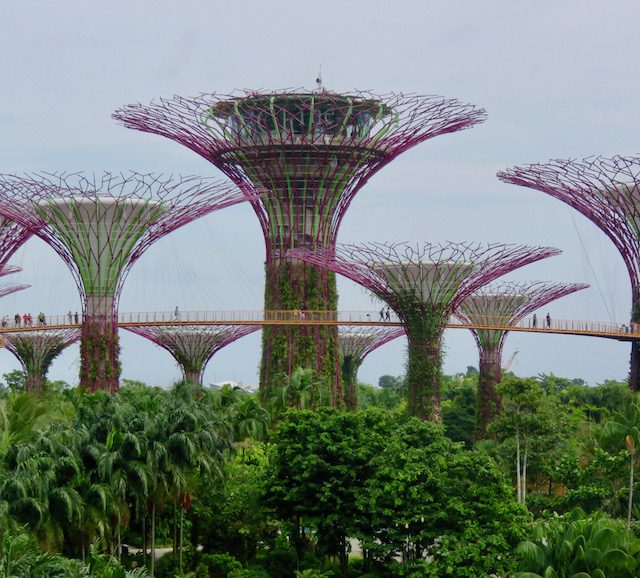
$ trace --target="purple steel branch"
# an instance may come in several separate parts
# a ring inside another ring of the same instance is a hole
[[[33,173],[22,176],[10,175],[0,175],[0,214],[22,225],[49,244],[67,264],[72,273],[85,304],[87,295],[97,288],[85,284],[75,255],[64,237],[37,207],[59,199],[70,204],[85,200],[98,204],[104,200],[125,202],[133,200],[148,201],[162,207],[162,211],[153,216],[145,229],[126,253],[114,255],[122,260],[122,267],[115,285],[114,302],[115,307],[125,279],[131,267],[153,242],[176,229],[206,214],[244,201],[246,197],[233,186],[210,178],[130,172],[123,173],[84,174],[80,173]],[[82,257],[87,261],[99,262],[110,248],[109,242],[115,241],[103,235],[97,247],[92,247]],[[99,235],[98,222],[90,232]],[[119,234],[124,238],[127,233],[126,227]]]
[[[562,201],[577,210],[599,227],[612,241],[621,255],[629,272],[634,298],[640,298],[640,157],[615,156],[610,158],[598,156],[586,158],[582,160],[552,160],[545,164],[533,164],[510,168],[498,173],[498,178],[504,182],[536,189]]]
[[[405,334],[405,329],[396,327],[373,327],[364,329],[356,326],[341,326],[339,330],[341,357],[351,356],[355,359],[358,366],[361,365],[365,358],[376,349],[389,342]]]
[[[463,300],[484,285],[513,270],[536,261],[560,254],[561,250],[550,247],[536,247],[511,244],[462,242],[458,243],[426,243],[413,245],[406,243],[371,243],[359,245],[339,245],[335,251],[320,251],[314,252],[298,249],[289,252],[290,257],[314,264],[340,274],[369,289],[392,308],[402,320],[406,321],[407,308],[427,306],[430,311],[442,317],[443,326],[449,316]],[[445,283],[433,283],[426,293],[417,291],[440,269],[448,274],[452,264],[464,265]],[[393,275],[389,275],[390,266],[397,270]],[[425,264],[430,266],[429,270],[420,271]]]
[[[0,217],[0,276],[9,273],[21,270],[16,267],[7,266],[9,259],[13,256],[17,249],[21,246],[28,240],[32,233],[31,231],[17,223],[5,218]]]
[[[34,331],[10,333],[3,334],[3,339],[5,346],[20,362],[25,373],[25,388],[29,391],[42,391],[45,381],[47,372],[53,360],[67,347],[78,340],[81,334],[80,329],[49,329],[45,331]]]
[[[404,151],[427,139],[471,127],[486,120],[486,111],[453,99],[431,96],[358,92],[346,94],[281,90],[264,92],[242,91],[231,94],[204,94],[191,98],[176,96],[146,105],[134,104],[119,109],[112,116],[126,127],[163,136],[183,144],[215,165],[246,192],[254,189],[258,180],[266,188],[272,189],[272,195],[251,200],[262,226],[268,256],[282,240],[274,238],[285,225],[272,221],[288,217],[273,207],[287,205],[293,196],[310,196],[316,209],[311,233],[322,246],[334,246],[341,220],[354,196],[372,175]],[[314,168],[304,172],[303,178],[314,183],[313,192],[292,183],[290,167],[297,164]],[[346,125],[366,108],[374,112],[365,128]]]
[[[493,325],[514,326],[522,319],[542,307],[553,301],[578,291],[588,288],[589,284],[579,283],[520,282],[503,281],[484,286],[465,299],[455,311],[454,315],[464,323],[471,325],[485,323],[489,326]],[[471,328],[471,331],[480,350],[486,347],[496,349],[501,354],[505,340],[509,332],[504,330]]]
[[[161,326],[127,327],[128,331],[145,338],[168,351],[179,364],[185,380],[189,380],[202,385],[202,379],[205,367],[212,357],[221,349],[235,341],[260,329],[260,326],[244,325],[246,326],[220,325],[207,327],[199,325],[185,326]]]

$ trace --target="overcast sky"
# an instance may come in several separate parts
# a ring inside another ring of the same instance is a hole
[[[0,3],[0,171],[125,169],[223,176],[213,166],[177,143],[120,127],[109,116],[120,105],[166,96],[249,88],[313,87],[319,63],[327,89],[417,92],[457,98],[487,108],[488,122],[470,130],[436,138],[412,149],[379,172],[357,195],[342,223],[339,241],[501,241],[558,246],[564,254],[520,270],[508,278],[591,283],[592,288],[546,307],[553,318],[628,321],[630,305],[629,279],[615,248],[589,221],[560,202],[535,191],[500,183],[496,171],[517,164],[591,155],[636,154],[640,122],[638,67],[640,4],[636,1],[418,1],[333,0],[315,3],[285,0],[217,2],[156,0],[93,2],[71,0],[15,2]],[[257,218],[247,204],[211,215],[160,240],[134,267],[125,284],[120,311],[227,309],[258,309],[262,306],[264,245]],[[521,375],[544,373],[583,378],[591,384],[627,376],[629,345],[599,338],[514,334],[506,340],[505,361],[518,351],[511,368]],[[25,269],[11,280],[31,283],[34,288],[2,299],[0,309],[7,313],[42,310],[52,314],[80,308],[76,289],[65,265],[46,245],[34,238],[12,261]],[[122,377],[166,386],[180,375],[170,355],[139,337],[122,332]],[[206,382],[228,379],[256,384],[260,341],[257,333],[226,348],[214,357],[205,375]],[[379,375],[403,373],[405,344],[399,339],[371,355],[360,370],[361,381],[377,383]],[[468,330],[447,331],[444,372],[455,373],[477,364],[477,348]],[[342,280],[340,309],[377,308],[364,290]],[[77,345],[55,361],[49,377],[77,382]],[[0,374],[20,366],[8,351],[0,351]]]

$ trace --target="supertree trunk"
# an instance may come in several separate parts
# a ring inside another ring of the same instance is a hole
[[[358,369],[360,365],[355,357],[351,356],[343,357],[341,366],[342,384],[344,395],[345,406],[348,411],[353,412],[357,410],[358,403],[357,396],[357,377]]]
[[[502,373],[501,366],[501,351],[498,349],[480,349],[480,356],[477,395],[477,403],[476,422],[474,436],[474,441],[479,441],[488,437],[487,431],[488,427],[495,419],[500,412],[502,405],[502,401],[496,390],[496,386],[501,380]]]
[[[282,325],[264,327],[262,337],[262,359],[260,377],[262,397],[268,397],[283,374],[290,375],[296,367],[310,368],[317,372],[322,381],[328,387],[332,405],[337,406],[341,405],[342,395],[339,374],[335,369],[339,366],[337,326],[311,326]],[[275,258],[266,263],[265,309],[271,311],[337,311],[337,295],[335,274],[303,262]]]
[[[407,378],[408,408],[410,415],[426,420],[441,423],[441,366],[442,362],[441,349],[442,330],[439,328],[432,331],[418,331],[407,326],[408,347]]]
[[[200,370],[195,369],[189,370],[183,368],[182,370],[184,379],[187,382],[202,386],[203,385],[202,381],[202,369]]]
[[[44,374],[26,373],[25,376],[25,390],[29,392],[42,393],[44,390],[45,376]]]
[[[114,301],[112,297],[106,296],[88,296],[81,329],[80,356],[81,360],[80,371],[80,382],[82,386],[93,392],[101,390],[114,394],[119,388],[120,365],[119,360],[120,347],[117,326],[117,316],[114,310]]]

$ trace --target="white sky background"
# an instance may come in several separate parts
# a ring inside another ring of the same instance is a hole
[[[417,92],[452,97],[487,108],[489,121],[471,130],[435,138],[406,152],[375,176],[358,194],[343,221],[339,241],[503,241],[558,246],[565,254],[518,271],[508,278],[592,283],[592,289],[559,301],[540,312],[556,318],[627,321],[630,307],[629,281],[621,260],[608,239],[578,213],[542,193],[498,182],[494,173],[508,166],[557,158],[636,153],[640,122],[638,66],[640,52],[637,27],[640,5],[635,1],[604,2],[589,0],[527,2],[460,0],[454,3],[412,0],[401,2],[338,0],[310,3],[289,0],[216,2],[155,0],[98,2],[37,0],[28,2],[3,2],[0,8],[0,171],[129,169],[223,176],[214,167],[184,147],[160,137],[124,129],[109,118],[113,110],[124,104],[166,96],[249,88],[313,87],[319,62],[327,89]],[[248,204],[215,213],[159,241],[134,267],[124,288],[120,310],[258,309],[262,306],[264,245],[258,221]],[[504,360],[519,350],[512,369],[523,376],[544,372],[596,382],[627,376],[629,345],[596,338],[513,334],[507,339]],[[6,280],[32,283],[32,289],[2,299],[0,311],[62,313],[80,308],[75,286],[63,262],[39,240],[31,240],[13,261],[25,271]],[[138,337],[121,332],[123,377],[166,386],[179,376],[170,354]],[[260,340],[256,333],[217,353],[204,376],[207,382],[228,379],[256,383]],[[375,384],[382,373],[402,374],[405,344],[399,339],[371,354],[359,372],[361,380]],[[469,331],[452,330],[447,333],[444,372],[455,373],[477,363],[477,351]],[[378,308],[363,290],[342,279],[340,309]],[[54,362],[49,378],[77,382],[77,345]],[[19,366],[10,353],[1,351],[0,374]]]

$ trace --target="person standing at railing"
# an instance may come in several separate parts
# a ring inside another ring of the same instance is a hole
[[[74,317],[74,321],[77,326],[79,323],[79,315],[77,311],[76,310]]]
[[[71,325],[73,321],[73,318],[71,310],[69,310],[67,316],[68,320],[68,324]]]
[[[546,318],[546,328],[549,329],[551,328],[551,318],[549,313],[547,313]]]
[[[532,328],[537,328],[537,314],[536,316],[535,312],[532,318]]]
[[[179,321],[180,317],[180,314],[178,306],[175,307],[174,316],[174,321]]]
[[[19,313],[17,313],[14,318],[14,324],[17,328],[18,327],[21,325],[21,317]]]

